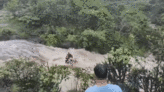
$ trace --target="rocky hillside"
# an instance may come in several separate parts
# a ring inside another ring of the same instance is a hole
[[[65,58],[68,52],[69,52],[74,55],[72,56],[79,62],[74,66],[82,68],[89,69],[88,71],[93,74],[93,69],[96,64],[96,63],[100,63],[109,55],[103,55],[87,51],[84,49],[75,49],[71,48],[69,49],[65,49],[54,47],[44,46],[46,45],[32,43],[25,40],[10,40],[8,41],[0,41],[0,65],[4,65],[4,61],[5,62],[11,59],[16,58],[24,57],[32,59],[39,63],[44,63],[48,62],[49,66],[56,65],[54,64],[61,65],[66,65],[65,62]],[[154,58],[153,55],[149,55],[146,59],[146,62],[143,62],[143,60],[140,60],[137,64],[134,59],[133,57],[130,62],[133,66],[138,68],[145,67],[145,68],[150,70],[154,67],[158,65],[153,62]],[[71,89],[75,88],[76,85],[69,85],[70,83],[75,84],[76,81],[74,81],[75,77],[71,76],[70,75],[70,79],[66,81],[62,81],[61,86],[63,91],[66,92]],[[142,57],[137,57],[140,58]],[[92,86],[91,84],[90,86]]]

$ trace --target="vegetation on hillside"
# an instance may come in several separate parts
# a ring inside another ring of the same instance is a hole
[[[125,92],[138,92],[139,88],[143,88],[145,92],[161,92],[164,88],[163,86],[164,80],[163,66],[160,65],[163,60],[163,45],[164,29],[163,25],[164,21],[164,11],[163,0],[152,0],[149,2],[140,2],[140,0],[134,0],[134,2],[129,2],[125,0],[119,0],[117,1],[111,0],[59,0],[9,0],[9,2],[4,6],[4,10],[10,11],[11,15],[6,16],[7,21],[9,26],[0,29],[0,39],[4,39],[3,36],[7,39],[12,35],[18,35],[23,38],[26,39],[32,36],[36,36],[47,42],[44,44],[54,46],[59,46],[63,43],[68,42],[72,42],[76,44],[80,48],[85,48],[86,50],[93,51],[103,54],[109,53],[113,55],[113,57],[108,57],[106,64],[112,65],[115,69],[119,71],[118,74],[113,70],[112,73],[114,74],[113,79],[113,83],[119,84],[119,82],[127,86],[126,87],[130,88],[123,91]],[[57,67],[52,67],[48,72],[38,73],[34,73],[39,75],[37,75],[31,80],[39,85],[28,84],[29,80],[21,79],[16,72],[17,78],[13,76],[13,81],[18,80],[14,85],[21,87],[20,91],[25,90],[34,86],[38,92],[39,89],[41,92],[46,91],[52,91],[56,92],[61,89],[57,85],[61,82],[54,79],[64,79],[62,72],[68,73],[69,71],[63,67],[59,67],[62,69],[57,69]],[[137,55],[144,56],[146,52],[151,52],[156,58],[158,66],[153,71],[149,71],[144,69],[139,70],[135,69],[132,69],[129,63],[129,58]],[[84,91],[88,87],[87,83],[89,79],[93,79],[93,75],[89,76],[85,73],[80,72],[78,69],[77,75],[82,77],[83,82],[81,90]],[[6,69],[1,72],[3,78],[8,78],[11,73],[10,69]],[[159,26],[155,29],[152,29],[149,25],[153,23]],[[60,76],[55,77],[53,73],[59,74]],[[142,81],[142,86],[139,82],[141,79],[146,81]],[[125,81],[125,76],[127,76],[129,80]],[[14,68],[16,66],[10,66],[10,68]],[[162,68],[162,72],[158,70]],[[131,72],[127,75],[126,72]],[[55,68],[57,72],[54,72]],[[147,80],[151,80],[151,83]],[[29,85],[23,85],[24,83]],[[39,72],[40,70],[36,70]],[[149,83],[151,86],[150,88]]]

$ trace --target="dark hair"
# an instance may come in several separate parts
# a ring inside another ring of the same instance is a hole
[[[101,79],[105,79],[107,76],[107,67],[105,65],[101,64],[97,64],[94,69],[94,72],[97,77],[97,78]]]

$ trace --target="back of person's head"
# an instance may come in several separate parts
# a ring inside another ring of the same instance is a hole
[[[94,72],[97,78],[101,80],[101,79],[105,79],[107,76],[107,67],[104,66],[106,65],[101,64],[97,64],[94,69]]]

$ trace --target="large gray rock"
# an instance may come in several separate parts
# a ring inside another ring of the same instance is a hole
[[[1,41],[0,44],[0,60],[6,61],[7,60],[13,58],[17,58],[24,57],[31,58],[33,56],[40,58],[38,50],[37,46],[38,47],[44,46],[40,44],[34,44],[30,42],[23,40],[10,40],[8,41]]]

